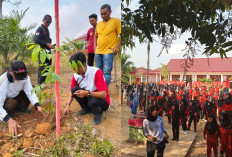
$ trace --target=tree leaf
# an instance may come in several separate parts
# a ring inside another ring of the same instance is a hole
[[[32,60],[33,62],[37,62],[40,49],[40,46],[39,45],[35,47],[32,52]]]
[[[40,60],[43,65],[45,61],[47,57],[47,56],[46,52],[43,50],[41,51],[40,52]]]
[[[45,80],[45,83],[49,83],[52,82],[52,74],[51,74],[47,76]]]

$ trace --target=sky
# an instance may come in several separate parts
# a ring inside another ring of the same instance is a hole
[[[86,33],[91,26],[89,22],[88,16],[93,13],[98,14],[98,21],[102,20],[100,16],[100,8],[103,4],[107,4],[111,5],[112,12],[111,17],[116,17],[121,19],[121,0],[60,0],[59,4],[60,18],[60,37],[61,41],[65,41],[65,38],[74,39]],[[21,24],[24,27],[34,23],[38,25],[30,32],[34,34],[37,28],[42,24],[42,20],[45,14],[49,14],[52,16],[53,20],[52,24],[49,26],[50,34],[53,45],[56,41],[55,23],[54,0],[22,0],[22,3],[18,6],[14,6],[6,2],[3,2],[3,15],[9,15],[12,10],[24,10],[29,7],[29,9]],[[11,1],[17,1],[13,0]]]
[[[168,55],[165,50],[159,57],[157,57],[161,50],[162,46],[159,39],[158,38],[154,36],[155,41],[152,41],[154,42],[150,44],[150,69],[156,69],[160,67],[161,67],[161,63],[164,64],[168,64],[171,58],[172,59],[182,59],[185,52],[181,50],[184,50],[186,46],[184,41],[190,37],[190,33],[185,33],[181,35],[181,37],[174,41],[171,47],[168,51]],[[131,59],[130,60],[134,62],[135,67],[142,67],[146,68],[147,66],[147,43],[140,44],[138,39],[136,39],[135,42],[136,47],[132,50],[128,48],[125,52],[131,55]],[[205,58],[208,56],[202,54],[204,46],[198,45],[201,46],[197,49],[199,49],[198,54],[195,58]],[[138,0],[133,0],[131,4],[130,5],[131,10],[138,8]],[[219,53],[211,56],[209,57],[220,57]],[[232,57],[232,53],[230,52],[226,54],[228,57]]]

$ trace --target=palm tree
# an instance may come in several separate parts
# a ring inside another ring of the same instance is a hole
[[[122,78],[122,82],[127,83],[129,82],[129,76],[128,76],[130,72],[134,70],[135,69],[134,64],[131,60],[130,62],[129,60],[131,56],[129,54],[123,53],[122,52],[121,59],[121,66],[122,72],[121,76]]]
[[[3,59],[5,61],[0,63],[2,67],[2,72],[4,72],[13,61],[19,58],[23,60],[25,58],[30,56],[30,54],[27,50],[27,48],[26,44],[30,42],[32,42],[32,35],[28,35],[28,31],[32,30],[32,29],[37,25],[33,24],[27,27],[21,28],[20,23],[25,15],[27,11],[30,8],[28,8],[24,11],[20,11],[22,12],[16,11],[12,11],[10,15],[0,19],[0,55]]]
[[[164,64],[161,64],[161,69],[160,67],[161,74],[164,78],[165,82],[166,81],[170,80],[168,79],[170,72],[168,66]]]

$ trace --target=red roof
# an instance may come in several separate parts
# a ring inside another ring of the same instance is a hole
[[[190,68],[187,68],[188,73],[189,72],[232,72],[232,57],[228,57],[228,59],[226,58],[223,59],[219,58],[194,58],[194,61],[192,66],[191,64]],[[168,69],[169,67],[170,72],[183,72],[184,70],[182,63],[183,64],[185,60],[183,59],[171,59],[168,64]]]
[[[130,74],[136,74],[143,75],[147,75],[147,69],[142,67],[141,67],[139,68],[138,68],[131,72]],[[160,71],[157,71],[157,69],[153,70],[149,69],[149,75],[155,75],[155,71],[156,73]]]

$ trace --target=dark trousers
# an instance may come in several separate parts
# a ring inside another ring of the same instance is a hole
[[[218,147],[214,145],[210,144],[207,144],[207,157],[211,157],[211,150],[213,147],[214,155],[216,157],[217,157],[217,153],[218,155],[217,151]]]
[[[165,112],[167,113],[168,123],[171,123],[171,114],[170,116],[169,111]]]
[[[158,144],[157,144],[147,141],[147,157],[154,157],[155,153],[155,150],[157,150],[157,157],[163,157],[165,146],[165,138],[163,141]]]
[[[107,110],[109,106],[106,100],[101,98],[89,97],[80,98],[73,94],[74,93],[79,90],[85,90],[78,87],[73,87],[71,91],[73,95],[72,95],[78,102],[84,111],[85,110],[89,110],[94,114],[101,114],[102,112]]]
[[[93,66],[94,61],[95,53],[88,53],[88,64],[89,66]]]
[[[21,91],[18,96],[17,96],[13,98],[8,98],[5,100],[3,108],[5,109],[7,113],[11,116],[16,112],[19,112],[24,110],[28,108],[30,104],[30,101],[24,91]]]
[[[187,131],[187,119],[185,115],[184,115],[182,116],[181,117],[182,129],[185,131]]]
[[[190,115],[188,126],[188,130],[190,130],[191,124],[193,120],[194,122],[194,131],[196,131],[197,123],[197,116],[193,115]]]
[[[173,138],[174,139],[178,139],[179,141],[179,121],[177,120],[178,121],[174,120],[176,121],[173,120],[172,124]]]
[[[42,76],[43,74],[44,73],[48,71],[43,72],[43,71],[47,66],[51,66],[52,62],[52,59],[49,60],[47,57],[45,61],[43,64],[44,65],[40,65],[42,64],[40,60],[40,54],[38,58],[39,63],[38,74],[38,85],[39,85],[45,82],[46,76]],[[48,53],[51,54],[51,53],[52,52]]]

